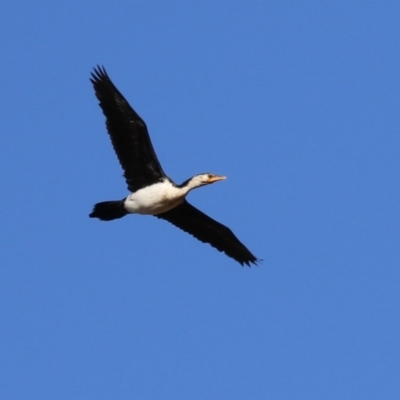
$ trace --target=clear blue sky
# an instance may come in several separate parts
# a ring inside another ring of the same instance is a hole
[[[400,214],[399,210],[400,140],[400,4],[395,1],[207,1],[31,2],[3,1],[1,14],[0,223],[0,399],[144,399],[198,400],[208,399],[306,399],[400,399]],[[119,89],[147,122],[156,151],[166,172],[178,183],[201,171],[227,175],[229,180],[195,191],[190,196],[191,203],[231,228],[263,262],[259,267],[245,268],[165,222],[152,217],[130,216],[107,224],[87,217],[95,202],[126,197],[128,191],[105,130],[104,121],[88,77],[95,64],[103,64]]]

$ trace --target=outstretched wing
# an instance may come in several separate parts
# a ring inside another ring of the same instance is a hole
[[[257,264],[257,259],[237,238],[230,229],[218,222],[208,216],[190,204],[185,200],[183,203],[169,211],[155,216],[159,218],[164,219],[203,242],[209,244],[237,261],[242,265],[246,265]]]
[[[124,176],[130,191],[134,192],[150,184],[158,181],[166,176],[162,169],[152,145],[145,122],[141,118],[133,109],[111,81],[104,67],[98,66],[91,75],[91,81],[100,105],[106,118],[106,126],[114,149],[121,165],[124,171]]]

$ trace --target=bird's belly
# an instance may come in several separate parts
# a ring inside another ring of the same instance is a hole
[[[128,213],[133,213],[147,215],[151,215],[160,214],[170,210],[183,202],[185,196],[177,196],[177,194],[162,190],[156,187],[148,187],[140,190],[128,196],[125,201],[125,208]]]

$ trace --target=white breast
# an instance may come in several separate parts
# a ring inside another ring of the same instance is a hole
[[[181,203],[184,199],[186,193],[180,189],[172,185],[170,181],[166,180],[163,181],[144,188],[128,196],[124,203],[127,212],[132,213],[153,215],[162,213],[168,211]]]

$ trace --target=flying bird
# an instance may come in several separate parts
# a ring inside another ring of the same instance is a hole
[[[193,189],[226,179],[226,177],[209,173],[204,173],[196,175],[179,185],[173,182],[164,172],[159,162],[150,139],[146,124],[129,104],[110,79],[104,67],[97,66],[91,74],[91,80],[100,106],[106,118],[106,127],[116,154],[123,170],[128,189],[131,193],[125,199],[96,203],[89,217],[109,221],[123,217],[128,214],[136,214],[151,215],[169,222],[203,242],[207,243],[243,265],[257,264],[258,260],[237,238],[230,229],[211,218],[190,204],[186,199],[189,192]]]

